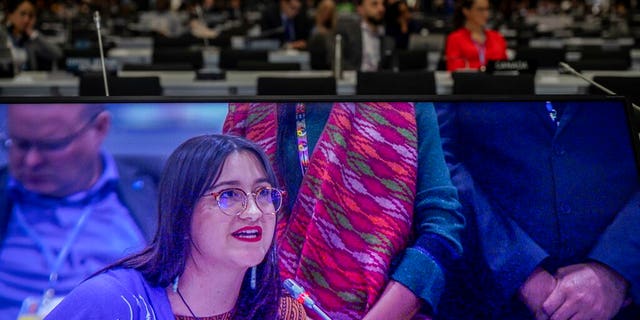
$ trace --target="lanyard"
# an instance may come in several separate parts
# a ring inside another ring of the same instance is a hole
[[[546,101],[545,104],[546,109],[549,114],[550,118],[554,123],[557,126],[559,126],[559,120],[557,116],[557,110],[555,109],[550,101]]]
[[[296,103],[296,131],[298,152],[302,173],[304,176],[309,166],[309,162],[308,145],[306,125],[305,107],[304,103]]]
[[[58,273],[68,255],[73,244],[76,240],[81,230],[86,223],[89,216],[93,210],[93,206],[89,205],[85,207],[80,217],[71,231],[57,257],[58,258],[54,258],[53,251],[35,231],[32,227],[27,224],[26,220],[21,211],[21,206],[17,205],[19,207],[15,210],[17,221],[19,226],[36,244],[45,258],[50,269],[48,289],[45,291],[45,295],[49,296],[53,296],[55,286],[58,279]]]
[[[479,61],[481,66],[484,66],[486,63],[486,41],[485,43],[481,43],[477,42],[475,40],[473,41],[478,51],[478,55]]]

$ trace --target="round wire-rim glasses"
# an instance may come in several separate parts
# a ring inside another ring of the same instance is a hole
[[[232,216],[237,216],[244,212],[248,206],[249,194],[253,197],[258,209],[264,214],[270,214],[274,215],[281,209],[284,196],[286,192],[272,187],[259,187],[254,192],[248,193],[239,188],[230,188],[206,194],[204,196],[213,196],[219,208],[225,215]]]

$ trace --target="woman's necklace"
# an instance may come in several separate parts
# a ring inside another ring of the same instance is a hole
[[[196,320],[200,320],[194,313],[180,292],[179,288],[176,288],[176,292],[188,310],[191,314]]]

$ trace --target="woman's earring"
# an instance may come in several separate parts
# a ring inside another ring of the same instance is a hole
[[[257,275],[257,267],[255,266],[254,265],[251,269],[250,282],[250,286],[252,290],[254,290],[256,289]]]
[[[178,289],[179,280],[179,276],[180,275],[176,276],[173,282],[172,286],[172,290],[175,294],[176,293]]]

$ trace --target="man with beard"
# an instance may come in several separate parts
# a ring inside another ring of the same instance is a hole
[[[343,19],[338,22],[337,29],[337,33],[342,35],[343,62],[345,69],[365,71],[374,71],[389,68],[394,48],[394,41],[391,37],[386,37],[383,26],[385,10],[383,0],[358,0],[357,11],[359,19]]]

